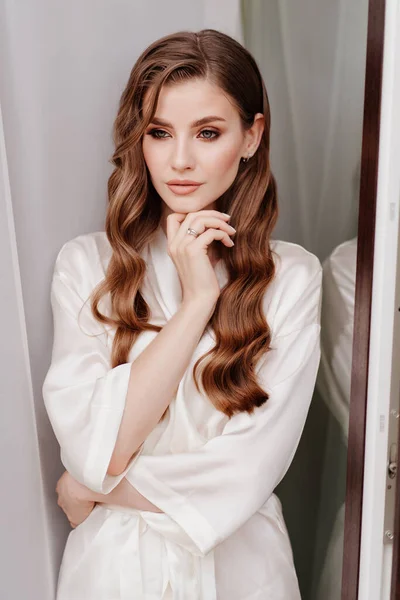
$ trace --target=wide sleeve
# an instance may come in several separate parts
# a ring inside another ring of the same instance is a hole
[[[55,263],[50,294],[54,328],[51,362],[42,387],[43,400],[53,429],[59,443],[62,463],[74,478],[90,489],[106,495],[119,483],[141,452],[132,457],[124,472],[117,476],[109,476],[107,470],[115,445],[124,409],[130,374],[131,362],[110,369],[110,351],[106,343],[106,329],[91,316],[90,302],[85,302],[89,284],[93,277],[93,270],[97,268],[97,257],[88,257],[82,246],[71,240],[60,250]]]
[[[192,541],[192,552],[205,555],[239,528],[264,505],[289,468],[302,434],[314,389],[320,358],[320,329],[322,268],[318,258],[310,253],[307,267],[294,271],[281,290],[275,290],[278,306],[274,321],[275,327],[271,342],[273,349],[262,357],[256,369],[260,386],[268,392],[270,398],[251,414],[239,412],[228,421],[221,435],[213,438],[195,451],[159,456],[141,455],[127,473],[126,478],[136,489],[178,524]]]

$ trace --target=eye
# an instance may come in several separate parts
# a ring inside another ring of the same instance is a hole
[[[209,139],[210,141],[218,138],[220,134],[220,133],[213,130],[209,130],[205,129],[206,130],[202,130],[201,133],[209,133],[214,134],[213,137],[206,137],[202,139],[204,139],[208,141]]]
[[[166,139],[167,135],[169,134],[165,131],[160,129],[151,129],[147,134],[156,139]],[[199,132],[202,134],[206,133],[208,134],[212,134],[212,136],[208,136],[201,138],[207,141],[211,141],[218,138],[220,134],[219,132],[212,130],[206,129]],[[161,134],[166,134],[166,136],[165,136]]]
[[[162,133],[166,133],[166,132],[160,129],[153,129],[146,133],[156,139],[163,139],[164,136],[160,136],[157,134]]]

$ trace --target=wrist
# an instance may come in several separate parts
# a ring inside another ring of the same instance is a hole
[[[216,300],[213,298],[206,296],[207,297],[181,301],[181,310],[186,313],[192,318],[201,318],[207,322],[211,317],[214,311],[216,303]]]
[[[101,496],[95,492],[87,487],[76,480],[71,476],[73,488],[72,489],[73,494],[78,501],[84,502],[91,501],[95,502],[99,501],[94,497]]]

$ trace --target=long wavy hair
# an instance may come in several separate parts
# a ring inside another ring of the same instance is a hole
[[[193,369],[195,385],[200,392],[197,371],[201,362],[206,361],[200,373],[203,390],[215,407],[229,417],[241,411],[251,412],[266,402],[269,396],[257,382],[255,366],[261,355],[270,350],[271,333],[263,309],[264,293],[276,273],[269,237],[278,217],[276,182],[270,170],[270,111],[266,89],[255,60],[243,46],[228,35],[213,29],[205,29],[196,33],[184,31],[165,36],[151,44],[137,59],[122,95],[113,130],[115,150],[110,161],[115,167],[108,181],[108,205],[105,230],[113,251],[105,277],[91,294],[91,310],[97,320],[116,328],[111,357],[111,368],[127,362],[130,350],[140,333],[146,330],[160,331],[162,327],[149,323],[149,308],[140,291],[146,272],[146,263],[139,253],[152,238],[161,221],[162,201],[152,184],[143,155],[141,143],[143,134],[153,118],[162,86],[200,78],[216,85],[230,97],[237,108],[244,131],[251,126],[257,112],[263,113],[265,120],[264,131],[256,153],[248,162],[241,162],[234,182],[216,201],[216,209],[231,214],[230,224],[236,228],[235,246],[229,249],[220,243],[220,254],[228,273],[228,284],[222,289],[209,323],[215,333],[216,345],[197,361]],[[101,296],[110,292],[113,317],[100,314],[98,307]],[[150,95],[148,110],[144,112],[143,99],[146,92]]]

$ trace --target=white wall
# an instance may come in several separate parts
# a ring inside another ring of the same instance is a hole
[[[50,598],[52,576],[50,569],[49,541],[44,507],[37,434],[24,309],[21,292],[21,282],[6,160],[2,120],[0,116],[0,276],[2,327],[2,341],[0,348],[1,382],[0,393],[0,464],[1,482],[0,505],[0,577],[2,590],[1,597],[12,600]],[[35,595],[29,596],[33,589]]]
[[[0,497],[1,531],[1,595],[8,600],[52,600],[62,551],[69,528],[67,520],[56,503],[55,484],[62,471],[58,447],[43,406],[41,386],[50,361],[52,326],[49,292],[51,274],[56,253],[64,242],[81,233],[102,229],[106,205],[106,183],[112,167],[108,162],[112,152],[111,130],[119,98],[137,56],[149,43],[165,34],[182,29],[196,30],[212,26],[233,34],[237,32],[237,9],[228,15],[211,8],[209,1],[97,0],[58,2],[48,0],[4,0],[0,7],[0,100],[3,113],[5,146],[1,161],[2,175],[0,195],[0,263],[1,285],[0,309],[4,319],[1,370],[1,458],[2,492]]]

